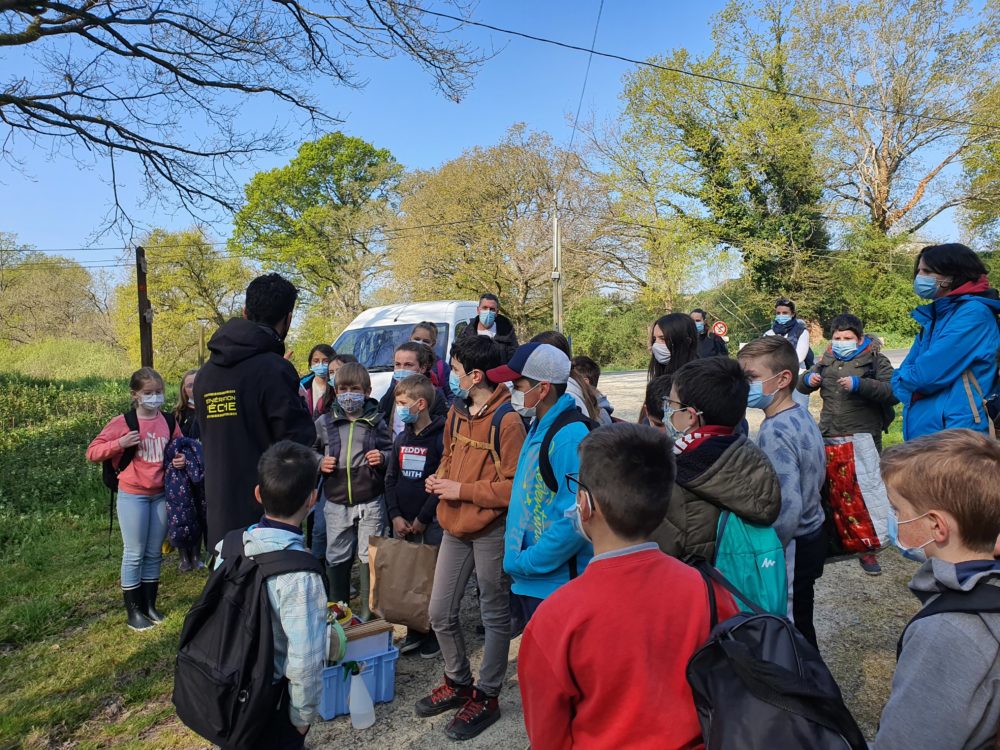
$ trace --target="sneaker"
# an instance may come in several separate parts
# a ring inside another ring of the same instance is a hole
[[[419,646],[419,654],[421,658],[428,659],[433,659],[440,655],[441,650],[435,633],[432,631],[424,637]]]
[[[859,562],[864,572],[869,575],[876,576],[881,574],[882,570],[880,565],[875,555],[871,554],[869,555],[863,555],[859,557]]]
[[[425,638],[425,634],[409,629],[408,630],[405,638],[399,649],[400,654],[407,654],[420,649]]]
[[[499,719],[501,714],[497,696],[492,697],[475,688],[472,696],[455,716],[445,729],[445,734],[451,739],[461,741],[476,737]]]
[[[453,709],[462,707],[472,699],[474,692],[472,685],[460,685],[445,676],[443,684],[435,688],[430,695],[419,700],[415,706],[415,711],[418,717],[432,717]]]

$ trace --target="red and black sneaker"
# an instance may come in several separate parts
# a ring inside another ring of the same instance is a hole
[[[476,737],[500,718],[501,713],[497,696],[489,696],[478,689],[474,689],[472,696],[455,716],[445,729],[445,735],[454,740],[467,740]]]
[[[443,684],[433,689],[430,695],[419,700],[415,705],[416,715],[420,717],[432,717],[453,709],[462,707],[473,697],[474,691],[472,685],[462,685],[453,681],[445,675]]]

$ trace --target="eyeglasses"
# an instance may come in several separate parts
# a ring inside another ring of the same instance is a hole
[[[578,472],[574,472],[565,474],[565,486],[567,490],[574,495],[578,494],[581,489],[589,495],[591,494],[589,488],[580,481]]]

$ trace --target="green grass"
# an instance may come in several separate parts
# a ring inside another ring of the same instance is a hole
[[[160,601],[169,618],[152,632],[134,633],[126,628],[118,581],[122,542],[116,525],[109,550],[107,533],[108,493],[100,482],[100,468],[85,461],[84,449],[109,418],[126,406],[127,397],[124,382],[99,380],[51,381],[0,374],[0,640],[0,748],[198,747],[204,745],[175,720],[169,700],[176,644],[185,613],[204,585],[202,574],[178,575],[171,557],[164,565]]]

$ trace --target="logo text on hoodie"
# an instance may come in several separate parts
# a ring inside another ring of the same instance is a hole
[[[206,407],[207,418],[212,419],[226,417],[233,417],[237,416],[236,392],[234,388],[229,390],[207,393],[204,396]]]

